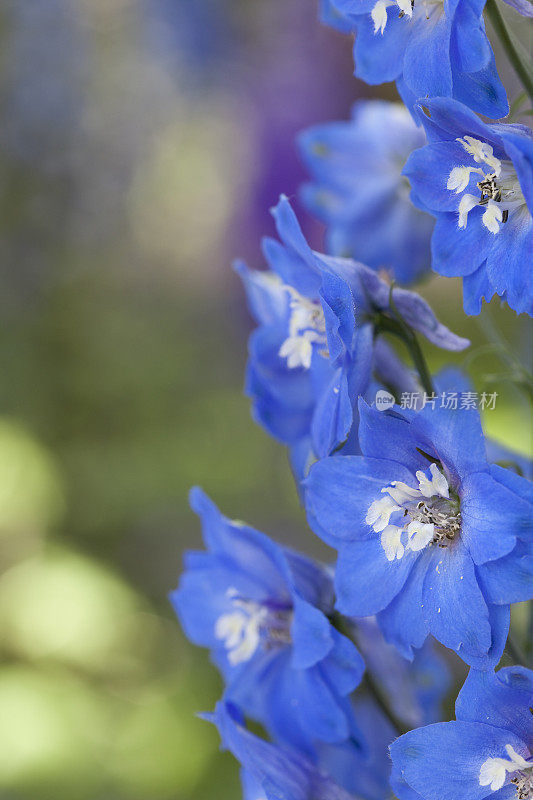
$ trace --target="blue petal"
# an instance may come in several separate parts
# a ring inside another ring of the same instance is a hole
[[[387,641],[393,644],[405,659],[413,660],[413,648],[421,648],[429,633],[429,625],[427,609],[424,608],[423,590],[425,577],[430,565],[427,558],[418,558],[401,591],[383,611],[378,616],[379,625]]]
[[[527,601],[533,598],[533,547],[531,542],[528,547],[520,542],[509,555],[496,561],[492,561],[482,565],[477,570],[480,584],[485,596],[490,603],[501,605]]]
[[[463,72],[453,69],[453,94],[455,98],[478,113],[493,119],[501,119],[509,114],[509,106],[505,89],[498,75],[493,53],[491,51],[488,64],[477,72]]]
[[[466,408],[453,410],[440,407],[437,402],[434,410],[429,404],[415,416],[412,423],[412,435],[416,440],[418,446],[431,455],[436,455],[446,467],[457,485],[461,479],[469,473],[488,470],[484,437],[479,414],[476,410]]]
[[[402,174],[408,178],[417,198],[421,200],[424,208],[442,212],[456,212],[459,204],[459,199],[455,192],[450,191],[446,187],[448,177],[453,168],[464,164],[468,157],[461,145],[454,140],[434,143],[421,148],[411,153],[404,167]]]
[[[524,16],[529,17],[533,17],[533,6],[530,0],[504,0],[507,4],[511,6],[517,11]]]
[[[434,22],[413,24],[411,34],[405,54],[403,70],[403,78],[406,84],[417,97],[432,96],[448,97],[452,95],[452,74],[450,60],[450,42],[451,20],[448,13],[444,13]]]
[[[262,252],[271,270],[278,275],[284,283],[295,288],[302,294],[309,297],[316,297],[320,286],[320,275],[314,268],[295,251],[288,248],[276,240],[266,236],[261,242]]]
[[[431,243],[432,255],[432,266],[435,271],[444,276],[464,276],[471,275],[485,261],[487,250],[491,243],[490,233],[473,214],[477,209],[470,213],[466,228],[458,228],[458,215],[454,213],[440,214],[437,219]],[[457,197],[455,201],[458,206]]]
[[[391,745],[390,750],[395,770],[399,770],[403,780],[426,800],[482,800],[493,795],[489,788],[479,785],[479,771],[486,758],[505,756],[505,745],[510,744],[524,753],[524,743],[514,735],[487,725],[470,722],[447,722],[434,724],[405,733]]]
[[[334,540],[338,545],[344,541],[379,537],[364,520],[372,502],[382,497],[381,489],[394,480],[406,481],[413,486],[415,482],[411,473],[400,464],[382,459],[372,459],[355,456],[339,456],[322,459],[311,468],[308,478],[304,482],[306,493],[306,509],[320,528],[314,531],[322,537],[322,530],[327,531],[328,541]]]
[[[509,469],[506,469],[496,464],[490,466],[490,472],[494,479],[505,486],[524,500],[533,505],[533,481],[516,473]],[[520,460],[519,466],[526,472],[531,469],[531,462],[527,459],[516,454],[512,454],[507,450],[505,451],[506,457],[516,455]]]
[[[293,694],[293,704],[299,715],[301,723],[311,739],[330,743],[341,742],[347,739],[350,734],[347,717],[340,705],[336,696],[324,679],[318,666],[311,669],[294,671]]]
[[[306,669],[313,666],[328,655],[333,646],[332,628],[330,623],[321,611],[298,597],[294,597],[294,615],[291,627],[292,649],[291,666],[295,669]]]
[[[322,661],[321,670],[330,686],[334,686],[341,696],[346,696],[359,685],[365,668],[365,664],[362,657],[354,644],[347,638],[336,630],[332,628],[332,634],[334,642],[334,646],[327,658]]]
[[[533,715],[530,710],[531,700],[533,696],[533,671],[520,666],[505,667],[495,673],[491,671],[480,671],[471,669],[456,701],[455,707],[457,720],[480,722],[509,731],[528,742],[533,740]]]
[[[405,50],[411,34],[410,25],[396,15],[390,14],[384,33],[374,33],[374,25],[369,13],[357,17],[357,33],[354,47],[355,75],[366,83],[374,85],[394,80],[402,74]]]
[[[235,270],[243,282],[245,288],[250,309],[254,317],[259,324],[274,325],[286,318],[288,311],[288,296],[270,271],[260,271],[250,270],[244,262],[238,261],[234,265]]]
[[[468,1],[458,3],[455,13],[452,40],[452,45],[454,52],[454,66],[465,74],[479,71],[489,63],[491,56],[491,48],[481,21],[485,0]],[[457,99],[463,100],[454,94]]]
[[[470,556],[459,539],[447,548],[436,548],[431,557],[431,563],[424,586],[424,612],[428,617],[431,633],[448,648],[455,650],[468,664],[470,658],[486,658],[492,643],[492,635],[487,605],[477,582],[474,566]]]
[[[335,371],[329,384],[322,392],[315,409],[311,429],[313,448],[315,455],[320,458],[326,457],[333,451],[335,447],[346,439],[352,426],[353,418],[353,411],[348,388],[346,372],[339,368]]]
[[[194,487],[190,493],[190,506],[201,517],[204,541],[209,549],[214,553],[230,557],[237,568],[254,577],[260,587],[272,597],[289,597],[288,588],[286,584],[287,567],[280,548],[265,535],[241,523],[232,521],[223,516],[216,506],[199,487]]]
[[[525,269],[524,265],[528,263],[533,251],[533,220],[531,216],[525,214],[511,213],[507,223],[501,226],[499,233],[492,236],[492,246],[487,254],[486,268],[489,280],[497,293],[505,296],[508,305],[518,313],[527,313],[533,317],[533,281],[529,270]]]
[[[471,315],[476,315],[480,313],[483,297],[488,304],[495,294],[495,290],[490,281],[487,274],[485,261],[470,275],[465,276],[463,283],[463,306],[466,314]]]
[[[354,800],[330,779],[320,773],[311,762],[294,752],[264,741],[246,731],[225,703],[219,703],[211,719],[218,727],[224,747],[230,750],[245,769],[262,788],[267,800],[311,800],[319,795],[324,800]]]
[[[398,287],[393,294],[394,303],[404,319],[410,326],[424,335],[430,342],[443,349],[454,351],[461,351],[470,345],[469,340],[458,336],[450,331],[446,326],[439,322],[429,305],[418,294]]]
[[[354,616],[369,616],[385,609],[402,589],[418,555],[409,551],[399,560],[388,562],[381,544],[379,534],[373,533],[373,537],[365,541],[355,541],[340,547],[335,575],[335,583],[337,594],[337,608],[341,613]]]
[[[360,422],[359,429],[359,441],[363,454],[370,458],[389,459],[402,465],[412,474],[421,469],[425,470],[428,465],[427,460],[415,449],[419,443],[413,438],[413,431],[409,421],[398,413],[381,412],[367,405],[364,401],[360,400],[359,405]]]
[[[510,553],[515,546],[517,537],[533,536],[532,506],[492,478],[487,472],[470,474],[463,481],[461,495],[462,537],[475,564],[480,564],[500,558]]]
[[[430,142],[440,142],[444,140],[454,140],[467,134],[491,143],[495,148],[495,155],[499,157],[504,155],[502,139],[495,130],[481,121],[472,110],[463,104],[449,97],[444,98],[432,97],[419,101],[418,112]],[[424,107],[429,112],[429,116],[423,111]]]

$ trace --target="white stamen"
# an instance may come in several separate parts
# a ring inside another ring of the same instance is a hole
[[[259,607],[257,609],[247,612],[242,608],[220,616],[215,625],[215,637],[224,641],[224,645],[227,651],[230,664],[235,665],[249,660],[255,652],[260,642],[260,627],[265,611]]]
[[[372,9],[371,13],[371,17],[374,24],[374,33],[375,35],[379,30],[382,35],[386,26],[388,17],[387,14],[387,7],[390,3],[385,0],[378,0]]]
[[[430,478],[422,471],[417,471],[418,488],[414,488],[401,481],[394,481],[380,490],[386,496],[373,501],[370,505],[364,521],[380,534],[380,542],[388,561],[400,560],[408,550],[418,552],[433,542],[444,547],[453,539],[460,528],[460,517],[455,501],[451,501],[448,481],[435,462],[429,466]]]
[[[405,550],[404,546],[401,540],[403,529],[393,525],[389,525],[381,532],[381,543],[387,559],[389,561],[399,560],[403,557]]]
[[[460,228],[465,228],[467,224],[467,220],[468,214],[474,207],[478,205],[479,199],[470,194],[465,194],[461,199],[459,205],[459,220],[458,224]]]
[[[491,233],[496,234],[500,231],[500,224],[503,218],[501,207],[492,200],[489,200],[486,210],[482,216],[482,221],[485,226]]]
[[[533,768],[533,763],[527,761],[515,751],[509,743],[505,748],[510,760],[498,757],[487,759],[481,766],[479,776],[479,782],[480,786],[490,786],[491,791],[496,791],[502,788],[506,779],[506,773],[513,773],[519,770],[527,770]]]
[[[498,177],[501,169],[501,161],[493,155],[493,148],[490,144],[486,143],[465,134],[464,138],[457,139],[468,153],[473,156],[475,163],[486,163]]]
[[[313,344],[322,344],[321,353],[327,355],[327,342],[324,313],[320,303],[311,300],[303,296],[292,287],[284,286],[285,290],[290,294],[289,334],[282,344],[278,352],[280,357],[287,359],[287,366],[291,369],[301,367],[308,370],[311,366],[313,351]]]
[[[412,551],[417,552],[425,548],[432,540],[434,536],[435,526],[433,523],[424,523],[417,521],[413,521],[407,526],[408,546]]]
[[[312,342],[308,336],[303,335],[301,336],[289,336],[281,345],[279,352],[280,357],[287,359],[287,365],[290,369],[301,367],[305,369],[309,369],[311,365],[313,349]]]
[[[468,214],[476,205],[486,207],[481,219],[482,224],[493,234],[498,234],[501,230],[501,225],[507,221],[510,214],[523,209],[529,214],[515,169],[511,161],[502,161],[495,156],[491,145],[473,137],[467,135],[457,140],[476,163],[487,165],[491,170],[487,172],[480,168],[463,165],[453,167],[448,177],[446,186],[448,190],[460,194],[468,188],[472,173],[478,173],[482,178],[476,183],[481,195],[477,197],[469,193],[464,194],[461,198],[458,209],[459,214],[458,223],[459,228],[466,229]]]
[[[416,471],[416,477],[419,482],[419,489],[424,497],[430,497],[436,495],[449,499],[449,487],[447,479],[440,471],[435,463],[430,464],[431,481],[422,471]]]
[[[373,502],[368,509],[365,520],[367,524],[371,525],[376,532],[381,532],[388,526],[391,515],[395,512],[401,510],[400,506],[396,504],[389,495]]]
[[[459,194],[465,190],[469,184],[471,172],[475,172],[479,174],[484,175],[483,171],[479,168],[463,166],[454,167],[450,173],[447,182],[447,190],[454,190],[456,194]]]
[[[413,13],[413,5],[410,0],[396,0],[397,5],[403,13],[409,17],[412,17]]]

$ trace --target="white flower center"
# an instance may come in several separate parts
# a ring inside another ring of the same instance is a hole
[[[434,16],[438,12],[443,12],[444,8],[443,0],[416,0],[416,5],[414,0],[377,0],[371,12],[371,17],[374,24],[374,34],[380,33],[383,34],[388,21],[388,15],[387,8],[394,7],[399,9],[399,18],[407,17],[408,19],[416,21],[424,19],[428,20]]]
[[[482,224],[493,234],[499,233],[501,225],[507,222],[510,214],[516,212],[529,213],[514,166],[510,160],[502,161],[494,156],[492,146],[470,136],[457,139],[476,164],[483,164],[491,170],[485,172],[485,168],[462,165],[454,167],[451,171],[447,180],[447,189],[462,195],[458,207],[459,217],[458,224],[461,229],[466,227],[469,212],[478,205],[486,208],[482,216]],[[480,196],[467,193],[462,194],[469,185],[472,172],[481,177],[476,184]]]
[[[533,797],[533,762],[525,759],[516,752],[509,743],[504,747],[509,757],[508,759],[497,757],[487,759],[481,766],[479,776],[479,786],[490,786],[491,791],[497,791],[502,788],[506,780],[507,773],[512,774],[511,783],[515,784],[518,800],[528,800]]]
[[[368,509],[365,520],[376,532],[381,534],[381,544],[386,556],[389,561],[402,558],[406,550],[418,552],[430,544],[437,544],[444,547],[455,537],[460,528],[461,520],[457,502],[450,498],[449,483],[435,462],[429,468],[430,478],[422,471],[417,471],[418,488],[413,488],[402,482],[394,481],[380,491],[386,496],[373,502]],[[395,523],[391,525],[391,519],[394,515]]]
[[[310,369],[313,352],[313,345],[320,345],[320,354],[326,357],[328,356],[326,330],[324,314],[321,304],[303,296],[292,287],[284,286],[285,290],[290,294],[290,311],[288,336],[282,344],[279,350],[280,357],[287,359],[287,367],[292,368],[302,367],[306,369]]]
[[[230,588],[227,593],[232,599],[233,611],[220,615],[215,624],[215,638],[222,640],[227,651],[230,664],[235,665],[247,661],[253,656],[260,644],[268,648],[281,644],[287,644],[291,643],[290,628],[292,620],[292,609],[285,607],[271,607],[267,604],[240,597],[236,589]]]

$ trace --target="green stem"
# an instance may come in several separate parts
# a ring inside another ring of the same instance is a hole
[[[421,383],[425,391],[428,395],[432,395],[434,391],[431,375],[418,340],[414,332],[403,320],[400,315],[392,318],[382,313],[376,325],[376,330],[390,333],[396,336],[402,340],[408,349],[412,358],[415,367],[419,375]]]
[[[362,683],[374,700],[391,724],[397,736],[403,735],[411,729],[405,726],[386,701],[385,697],[370,671],[366,668]]]
[[[508,58],[531,100],[533,101],[533,79],[527,67],[523,62],[521,57],[512,39],[496,1],[497,0],[487,0],[486,7],[487,14],[494,30],[500,40]]]

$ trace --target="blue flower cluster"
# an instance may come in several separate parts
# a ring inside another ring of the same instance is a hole
[[[515,312],[533,315],[533,133],[523,124],[481,121],[477,113],[496,120],[509,112],[506,98],[483,22],[483,0],[320,0],[321,20],[345,33],[355,32],[355,74],[372,84],[395,80],[405,106],[378,100],[358,101],[349,121],[322,124],[301,133],[298,146],[311,178],[300,190],[304,206],[326,226],[324,253],[309,245],[285,195],[272,211],[278,237],[263,240],[264,270],[236,264],[256,326],[249,339],[245,391],[251,399],[253,418],[289,451],[295,483],[311,530],[337,553],[333,563],[323,564],[280,544],[242,522],[226,518],[198,487],[191,492],[191,506],[201,519],[205,550],[188,553],[179,586],[169,597],[189,639],[208,650],[224,681],[223,698],[206,718],[218,728],[223,745],[240,762],[244,800],[533,800],[533,673],[524,662],[533,648],[524,633],[518,647],[511,632],[511,605],[533,600],[533,490],[531,461],[484,437],[480,415],[472,403],[457,404],[457,395],[476,395],[467,375],[452,367],[433,377],[424,356],[425,342],[452,354],[468,348],[469,341],[448,329],[412,285],[430,272],[463,278],[464,311],[476,315],[496,294]],[[470,669],[455,704],[456,721],[443,722],[444,701],[454,688],[459,663]],[[523,17],[532,16],[527,0],[507,0]],[[514,362],[517,379],[533,393],[526,369]],[[517,665],[497,668],[505,652]],[[488,0],[498,30],[497,0]]]

